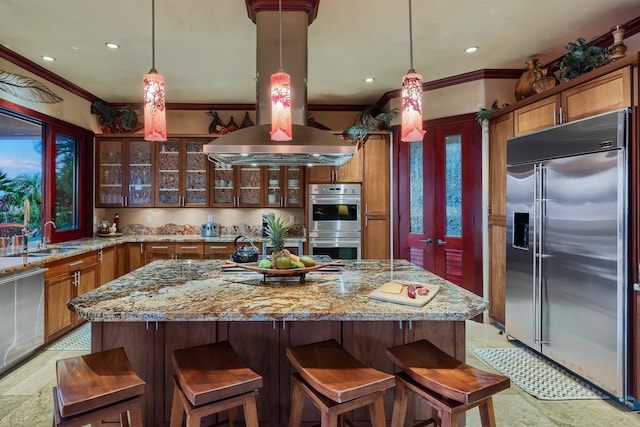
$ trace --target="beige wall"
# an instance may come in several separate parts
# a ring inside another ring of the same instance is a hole
[[[94,115],[90,114],[90,107],[91,103],[85,99],[78,96],[27,71],[0,57],[0,70],[26,77],[34,79],[44,84],[52,91],[64,100],[57,103],[37,103],[23,100],[11,95],[4,91],[0,91],[0,98],[64,121],[95,132],[98,131],[98,123]]]

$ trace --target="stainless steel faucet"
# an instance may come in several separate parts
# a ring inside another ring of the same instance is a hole
[[[48,220],[50,221],[45,222],[43,226],[42,235],[42,241],[41,243],[42,247],[46,247],[48,244],[50,240],[50,236],[47,236],[46,229],[47,229],[47,225],[51,224],[55,230],[56,226],[56,225],[54,221]]]
[[[28,224],[23,227],[22,234],[22,246],[23,252],[27,252],[28,250],[28,240],[30,233]]]

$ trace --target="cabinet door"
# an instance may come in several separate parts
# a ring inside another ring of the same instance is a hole
[[[184,142],[185,151],[184,184],[183,206],[188,207],[205,207],[209,205],[209,200],[207,188],[208,176],[208,166],[209,162],[206,155],[203,151],[203,147],[206,141],[196,141],[188,140]]]
[[[129,272],[128,267],[128,253],[126,244],[120,244],[115,247],[116,254],[115,259],[116,257],[116,278],[121,276]]]
[[[236,179],[235,168],[232,166],[216,164],[212,170],[210,187],[213,189],[212,200],[212,206],[217,207],[234,207],[236,204]]]
[[[235,206],[248,207],[258,207],[263,206],[261,187],[262,181],[262,171],[260,167],[255,166],[238,166],[238,202]]]
[[[285,185],[285,189],[284,206],[289,207],[304,207],[304,169],[301,167],[284,167]]]
[[[76,293],[74,297],[82,295],[93,290],[97,288],[98,284],[98,266],[95,262],[94,264],[88,265],[79,270],[74,272],[77,276],[75,289]],[[84,321],[80,316],[76,315],[75,314],[74,319],[76,325]]]
[[[128,140],[126,145],[127,151],[127,165],[128,171],[126,184],[125,207],[154,207],[154,202],[153,179],[154,175],[153,162],[153,144],[143,140]]]
[[[104,248],[98,251],[99,273],[99,286],[109,282],[115,279],[117,275],[117,264],[116,247],[107,247],[109,248]]]
[[[548,128],[560,123],[559,115],[560,109],[560,97],[556,94],[513,111],[513,119],[514,135],[516,136]]]
[[[124,170],[123,157],[124,159],[123,146],[123,140],[96,140],[96,171],[95,175],[96,187],[96,207],[107,207],[122,206],[124,198],[123,190]]]
[[[127,272],[132,271],[144,265],[145,265],[144,250],[144,243],[128,243],[127,246],[127,257],[128,261],[127,264]]]
[[[156,144],[157,149],[156,158],[158,172],[156,190],[156,205],[160,207],[175,207],[182,206],[181,180],[181,175],[180,171],[182,162],[180,149],[181,145],[179,141],[175,140],[171,140]]]
[[[334,175],[333,167],[329,166],[313,166],[307,168],[308,180],[309,183],[332,183]]]
[[[342,183],[361,183],[363,180],[363,149],[359,149],[351,159],[341,166],[334,168],[334,181]]]
[[[365,223],[364,231],[362,234],[362,258],[367,259],[390,259],[391,255],[390,250],[390,220],[389,216],[370,216],[366,218]]]
[[[46,303],[45,314],[45,328],[46,342],[49,342],[57,338],[72,327],[74,322],[74,315],[67,307],[67,302],[73,298],[74,294],[74,286],[72,280],[72,276],[68,273],[58,275],[45,279],[45,299]]]
[[[561,93],[563,109],[563,122],[574,121],[583,118],[614,110],[630,107],[632,102],[631,98],[632,94],[631,87],[631,67],[625,67],[565,91]]]
[[[268,166],[266,169],[266,176],[263,180],[263,186],[266,190],[265,207],[279,207],[283,205],[283,198],[284,200],[286,178],[284,175],[284,168],[276,166]]]
[[[505,248],[506,236],[505,232],[506,220],[506,152],[507,140],[513,136],[513,117],[510,113],[489,122],[489,185],[488,194],[489,216],[488,220],[489,232],[489,284],[489,299],[490,303],[489,316],[493,319],[504,324],[505,318],[505,299],[506,255]]]

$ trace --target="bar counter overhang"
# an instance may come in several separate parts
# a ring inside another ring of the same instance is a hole
[[[172,378],[171,354],[173,350],[227,339],[249,366],[264,377],[264,385],[258,396],[259,424],[267,426],[286,426],[288,419],[291,369],[285,355],[286,347],[334,338],[365,364],[390,373],[394,372],[393,364],[385,357],[386,347],[425,338],[460,360],[465,360],[465,321],[489,308],[486,300],[404,260],[375,260],[345,261],[342,271],[319,271],[307,274],[304,284],[295,278],[264,277],[260,274],[221,272],[225,261],[209,260],[201,261],[165,260],[149,264],[69,302],[69,309],[92,323],[92,352],[123,346],[136,372],[147,382],[145,401],[145,426],[168,426],[171,408]],[[391,279],[441,285],[438,294],[422,308],[418,308],[368,299],[368,294]],[[318,423],[319,414],[310,408],[304,412],[303,425]],[[388,391],[385,402],[386,416],[390,420],[392,393]],[[353,422],[369,420],[366,411],[354,414]]]

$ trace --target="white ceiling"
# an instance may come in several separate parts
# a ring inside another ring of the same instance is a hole
[[[423,74],[425,82],[482,69],[523,68],[526,58],[537,56],[544,63],[563,55],[566,42],[609,33],[611,26],[628,22],[640,15],[640,0],[413,0],[414,69]],[[19,54],[109,103],[141,103],[142,76],[151,68],[151,0],[111,0],[104,2],[93,0],[0,0],[0,43]],[[248,17],[245,0],[156,0],[156,68],[166,79],[167,103],[255,103],[256,28]],[[308,102],[314,104],[373,104],[385,93],[399,88],[402,77],[409,68],[408,0],[320,0],[317,18],[308,28]],[[108,40],[120,44],[120,50],[108,50],[104,45]],[[464,54],[464,48],[476,44],[481,50],[473,54]],[[52,63],[43,62],[40,55],[50,55],[58,59]],[[364,84],[363,79],[368,76],[376,77],[374,84]]]

